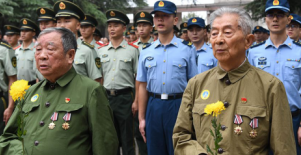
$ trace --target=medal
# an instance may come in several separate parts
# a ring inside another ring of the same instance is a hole
[[[62,127],[64,130],[68,130],[70,128],[70,124],[68,123],[67,122],[71,120],[71,113],[66,113],[63,118],[65,121],[66,122],[62,124]]]
[[[234,124],[237,124],[238,126],[234,128],[234,130],[235,134],[240,135],[243,131],[241,127],[239,125],[243,123],[243,119],[242,119],[241,115],[236,114],[234,120]]]
[[[50,123],[48,127],[49,127],[50,131],[51,130],[55,128],[55,124],[54,121],[56,121],[58,117],[58,113],[56,112],[55,111],[51,117],[52,122]]]
[[[257,136],[257,131],[254,129],[258,128],[258,118],[253,118],[250,123],[249,125],[251,126],[252,130],[250,133],[250,137],[252,138],[256,138]]]

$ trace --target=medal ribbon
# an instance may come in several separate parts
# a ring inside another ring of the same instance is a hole
[[[249,125],[253,128],[253,129],[258,128],[259,124],[258,126],[258,118],[253,118],[250,123]]]
[[[243,123],[243,119],[242,119],[241,115],[236,114],[234,119],[234,123],[238,125],[242,124]]]
[[[63,118],[66,122],[71,120],[71,113],[66,113]]]
[[[58,118],[58,113],[56,112],[55,111],[51,117],[51,119],[52,121],[56,121]]]

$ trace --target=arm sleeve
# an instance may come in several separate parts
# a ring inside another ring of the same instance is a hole
[[[191,85],[195,84],[190,80],[186,89],[183,95],[182,102],[179,111],[177,119],[173,132],[173,137],[172,135],[175,155],[198,155],[202,153],[206,154],[207,153],[205,149],[195,140],[192,139],[193,135],[195,135],[194,130],[192,115],[193,100],[193,96],[191,90]]]
[[[94,80],[102,77],[101,72],[101,70],[97,68],[96,63],[96,58],[97,54],[96,53],[93,48],[91,51],[87,52],[86,58],[85,60],[86,68],[88,76],[89,77]],[[94,53],[94,51],[95,52],[95,56]]]
[[[139,53],[138,49],[135,49],[134,59],[132,60],[134,60],[133,63],[134,74],[137,75],[138,61],[138,57]]]
[[[143,49],[142,52],[140,55],[138,65],[138,69],[137,73],[136,80],[142,82],[147,82],[147,72],[146,68],[144,64],[145,63],[144,60],[145,62],[143,55],[141,54],[145,51]]]
[[[14,51],[13,53],[12,49],[7,49],[7,53],[6,51],[7,54],[5,58],[5,71],[8,76],[12,76],[17,74],[16,65],[16,58],[14,54],[13,55]]]
[[[193,49],[192,47],[190,50],[191,55],[189,59],[188,66],[188,75],[187,73],[188,77],[187,76],[188,80],[192,78],[193,77],[198,74],[198,71],[196,63],[196,54],[194,50]]]

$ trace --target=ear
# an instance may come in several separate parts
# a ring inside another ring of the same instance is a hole
[[[255,40],[255,38],[253,34],[248,34],[245,39],[245,50],[249,49],[252,44]]]
[[[94,27],[92,27],[92,32],[94,33],[96,28]]]
[[[75,49],[70,49],[66,54],[66,58],[69,64],[72,64],[74,60],[75,54]]]
[[[123,25],[123,34],[126,30],[126,27],[127,26]]]
[[[172,25],[177,25],[178,21],[178,17],[174,17],[174,24]]]
[[[291,19],[292,18],[288,17],[288,24],[287,25],[291,23]]]
[[[80,23],[77,19],[76,26],[76,30],[79,30],[80,28]]]

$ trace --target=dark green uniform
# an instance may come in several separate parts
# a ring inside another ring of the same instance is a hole
[[[77,74],[73,67],[67,73],[57,80],[55,84],[51,83],[47,80],[42,81],[29,88],[23,101],[23,107],[22,112],[28,114],[24,121],[27,133],[24,137],[24,144],[25,154],[32,155],[92,155],[111,155],[116,154],[118,143],[116,132],[114,129],[112,114],[108,103],[108,99],[106,95],[105,89],[96,82],[84,76]],[[17,127],[17,122],[18,110],[16,108],[5,129],[4,133],[0,138],[0,155],[19,155],[22,151],[22,144],[16,135]],[[64,122],[63,117],[67,113],[71,113],[71,118],[68,122],[71,126],[66,130],[61,127]],[[55,123],[55,129],[51,129],[47,126],[52,122],[50,119],[54,112],[58,112],[58,120],[53,122]]]

